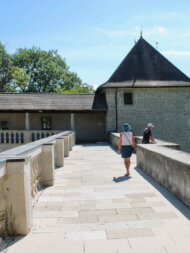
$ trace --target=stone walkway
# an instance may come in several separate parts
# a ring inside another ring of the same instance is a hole
[[[65,159],[65,166],[56,170],[56,181],[54,186],[41,191],[39,199],[34,208],[34,225],[30,234],[25,237],[18,237],[7,250],[8,253],[93,253],[101,252],[104,253],[142,253],[146,252],[157,253],[173,253],[177,252],[181,253],[190,252],[190,222],[178,209],[190,214],[190,210],[160,186],[157,185],[157,190],[152,184],[153,180],[142,173],[136,166],[136,157],[132,156],[131,174],[130,178],[124,177],[124,169],[122,160],[111,147],[106,144],[88,145],[83,145],[75,146],[69,157]],[[162,195],[165,194],[167,198]]]

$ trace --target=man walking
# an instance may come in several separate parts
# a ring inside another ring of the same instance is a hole
[[[147,125],[147,129],[146,127],[143,134],[143,139],[142,143],[146,143],[146,144],[150,143],[150,139],[152,143],[156,143],[156,142],[152,136],[152,133],[151,132],[154,126],[152,123],[150,123]]]

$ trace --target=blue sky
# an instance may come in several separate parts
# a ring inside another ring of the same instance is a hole
[[[162,53],[179,68],[190,77],[190,1],[186,0],[161,0],[157,1],[149,0],[138,0],[134,1],[122,0],[30,0],[0,0],[0,7],[1,11],[0,20],[0,41],[5,44],[8,52],[13,53],[17,48],[24,47],[30,48],[34,45],[46,50],[51,49],[57,49],[59,53],[65,58],[67,63],[72,71],[77,72],[84,82],[96,86],[102,84],[108,79],[124,57],[134,45],[134,41],[138,39],[142,27],[144,38],[155,47],[158,41],[158,50]]]

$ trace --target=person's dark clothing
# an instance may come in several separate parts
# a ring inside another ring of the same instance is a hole
[[[148,128],[147,127],[144,131],[143,136],[143,141],[141,142],[145,143],[149,143],[150,141],[150,136],[152,136],[151,130]]]

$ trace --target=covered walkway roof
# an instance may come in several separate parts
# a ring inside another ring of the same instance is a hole
[[[40,110],[59,111],[91,111],[95,108],[93,107],[94,99],[95,94],[71,94],[41,93],[0,93],[0,110],[3,111],[21,111],[25,110],[34,111]]]

